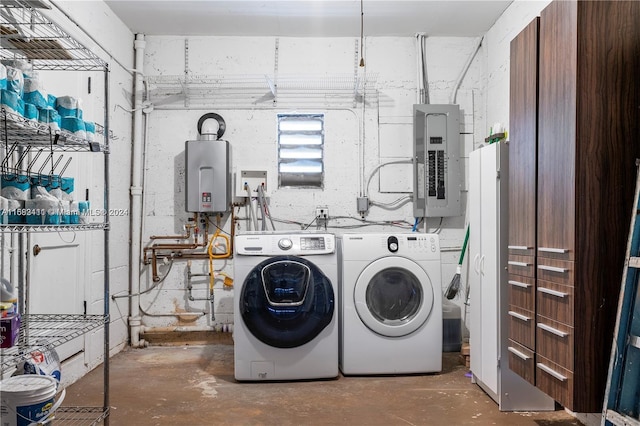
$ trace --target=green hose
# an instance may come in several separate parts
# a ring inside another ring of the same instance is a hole
[[[458,263],[458,265],[462,265],[469,237],[470,230],[469,226],[467,226],[466,233],[463,244]]]

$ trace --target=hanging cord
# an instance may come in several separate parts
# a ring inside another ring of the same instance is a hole
[[[363,4],[363,0],[361,0],[361,13],[360,34],[360,50],[361,58],[359,64],[360,68],[365,66],[365,64],[363,56],[363,33],[364,19]]]

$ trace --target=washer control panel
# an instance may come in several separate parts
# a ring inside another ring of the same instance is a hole
[[[334,253],[336,248],[335,237],[333,234],[317,233],[293,233],[289,234],[281,233],[274,233],[256,234],[244,234],[236,235],[235,240],[236,254],[241,255],[307,255],[330,254]]]

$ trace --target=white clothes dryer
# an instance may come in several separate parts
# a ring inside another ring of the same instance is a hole
[[[310,232],[283,232],[267,232],[240,234],[235,237],[234,279],[237,284],[234,290],[234,342],[235,378],[240,381],[259,381],[334,378],[338,376],[338,324],[337,305],[338,265],[335,236],[331,234]]]
[[[397,374],[440,372],[442,368],[442,311],[441,266],[439,239],[437,234],[412,233],[408,234],[377,233],[373,234],[346,234],[341,238],[340,287],[340,369],[344,375]]]

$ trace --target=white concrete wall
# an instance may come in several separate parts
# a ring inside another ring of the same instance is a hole
[[[232,146],[232,170],[267,170],[271,213],[275,218],[305,223],[313,221],[316,205],[329,206],[330,217],[343,217],[329,221],[330,231],[340,234],[347,231],[346,226],[359,223],[345,217],[360,218],[356,209],[356,199],[377,164],[412,158],[412,106],[416,101],[416,43],[413,37],[369,37],[365,44],[366,73],[377,75],[379,104],[358,105],[355,109],[310,109],[325,113],[325,184],[323,190],[277,188],[277,154],[276,113],[289,112],[294,108],[252,109],[155,110],[148,115],[147,154],[145,169],[145,208],[143,244],[148,243],[151,235],[175,235],[183,232],[183,227],[190,215],[184,212],[184,141],[197,138],[196,123],[205,112],[217,112],[225,118],[227,129],[224,137]],[[215,75],[238,76],[250,74],[273,75],[275,62],[275,38],[223,37],[189,37],[188,42],[188,70],[191,75]],[[170,273],[160,286],[142,297],[143,323],[148,326],[185,325],[183,311],[206,313],[191,325],[215,325],[232,321],[233,290],[215,282],[215,321],[211,321],[208,303],[188,301],[186,290],[186,261],[175,261]],[[354,72],[356,39],[351,38],[279,38],[278,73],[284,75],[350,74]],[[427,63],[431,103],[449,103],[454,85],[479,42],[477,38],[427,38]],[[483,71],[486,67],[482,47],[476,56],[457,93],[457,101],[463,110],[461,152],[465,170],[467,153],[485,137]],[[185,68],[185,38],[146,36],[145,75],[183,75]],[[371,180],[369,196],[373,201],[390,202],[412,191],[412,169],[410,165],[385,166]],[[465,226],[465,216],[443,219],[440,232],[443,255],[442,282],[437,284],[444,290],[454,275]],[[409,231],[414,221],[412,203],[407,203],[396,211],[372,207],[367,217],[370,221],[405,221],[404,228],[377,225],[359,229],[363,232],[382,230]],[[205,297],[207,289],[207,280],[194,280],[194,297]],[[231,261],[215,261],[214,266],[232,275],[233,269]],[[153,285],[148,267],[142,278],[143,290]],[[439,218],[427,220],[427,229],[434,231],[440,226]],[[276,229],[300,229],[299,225],[276,222]],[[194,262],[192,266],[200,272],[207,272],[207,262]],[[241,208],[240,217],[247,217],[247,211]],[[247,229],[247,223],[241,220],[240,229]],[[225,229],[229,231],[229,221],[225,215]],[[294,111],[310,111],[298,108]]]
[[[308,223],[312,220],[316,205],[328,205],[331,217],[346,216],[358,217],[355,200],[377,164],[412,157],[412,106],[416,101],[416,45],[413,37],[369,37],[365,43],[366,72],[377,75],[379,104],[352,109],[326,110],[312,109],[326,113],[326,170],[324,190],[277,189],[275,114],[294,109],[216,110],[228,122],[225,137],[232,145],[232,170],[263,169],[269,172],[270,209],[274,217]],[[508,130],[509,70],[509,42],[547,3],[546,1],[515,1],[486,35],[482,45],[457,93],[457,100],[463,111],[461,151],[465,192],[468,153],[482,143],[494,122],[502,122]],[[83,37],[75,23],[66,22],[65,28],[96,48],[110,63],[110,125],[118,139],[112,142],[111,167],[111,208],[129,209],[131,134],[131,98],[132,76],[123,68],[133,68],[133,34],[100,2],[58,2],[94,39]],[[149,242],[149,236],[181,233],[189,215],[184,212],[184,140],[197,139],[196,124],[199,117],[210,110],[156,110],[148,114],[147,150],[145,177],[143,244]],[[176,261],[165,281],[142,298],[143,322],[149,326],[186,325],[215,325],[232,321],[233,291],[216,282],[216,320],[212,322],[208,303],[188,301],[186,290],[186,262]],[[188,71],[193,75],[214,75],[273,74],[275,62],[274,38],[190,37]],[[354,72],[354,38],[279,38],[278,73],[299,75]],[[430,37],[427,41],[427,70],[431,103],[449,103],[454,84],[479,40],[474,38]],[[182,75],[185,70],[185,39],[177,37],[147,37],[145,71],[146,75]],[[440,227],[443,263],[441,288],[445,289],[454,274],[466,222],[466,215],[457,218],[429,219],[423,229],[434,230]],[[112,217],[111,246],[111,294],[123,294],[128,291],[129,217]],[[381,168],[371,181],[370,196],[372,200],[389,202],[412,191],[410,165],[394,165]],[[84,278],[91,284],[86,292],[92,312],[100,312],[102,304],[102,239],[89,235],[86,250],[91,259]],[[86,74],[70,82],[66,76],[65,90],[85,99],[87,111],[98,113],[102,105],[101,78],[94,75],[94,94],[86,95]],[[120,298],[112,307],[111,342],[115,349],[121,348],[127,337],[128,301]],[[413,221],[412,206],[408,203],[394,212],[373,207],[366,218],[372,221]],[[100,193],[102,158],[96,158],[86,170],[85,186],[94,194]],[[101,332],[89,340],[87,365],[94,365],[101,357]],[[347,230],[341,227],[356,223],[350,219],[330,220],[330,230],[339,234]],[[194,296],[201,297],[206,294],[207,281],[194,279]],[[232,261],[216,261],[214,265],[232,276]],[[204,313],[196,322],[175,314],[186,311]],[[142,289],[152,286],[148,268],[143,268]],[[193,272],[207,272],[206,262],[193,262]],[[387,226],[375,226],[360,229],[364,231],[399,229]],[[300,229],[297,225],[277,223],[278,229]],[[91,201],[95,206],[102,202],[97,194]],[[229,220],[225,216],[224,227],[229,230]],[[243,209],[237,213],[246,218],[247,212]],[[246,222],[241,221],[241,229],[246,229]]]
[[[509,117],[509,97],[510,43],[513,38],[537,16],[552,1],[548,0],[533,1],[527,0],[515,0],[487,33],[484,37],[488,47],[486,51],[486,63],[487,67],[484,75],[486,79],[486,109],[487,125],[490,126],[497,122],[501,123],[508,131]]]

